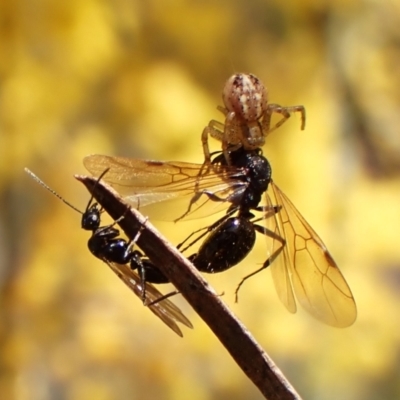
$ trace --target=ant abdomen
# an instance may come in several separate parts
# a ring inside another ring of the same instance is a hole
[[[256,233],[252,222],[247,218],[239,216],[230,218],[224,221],[217,229],[213,231],[203,243],[199,249],[198,253],[191,256],[190,259],[199,271],[210,273],[216,273],[224,271],[236,265],[246,257],[253,247],[256,239]]]

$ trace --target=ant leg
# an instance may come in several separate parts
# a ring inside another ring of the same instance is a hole
[[[262,267],[242,278],[235,291],[235,302],[238,302],[238,293],[241,287],[247,279],[257,274],[263,270],[269,267],[277,258],[282,252],[286,244],[286,240],[276,233],[264,227],[255,224],[254,227],[258,232],[263,234],[279,242],[280,246],[272,253],[264,263]]]
[[[145,220],[141,225],[138,231],[135,236],[128,244],[128,250],[131,251],[132,247],[136,244],[142,232],[145,228],[145,226],[148,220],[148,217],[145,217]],[[122,219],[125,216],[121,216],[117,221]]]
[[[258,211],[266,213],[262,216],[252,221],[253,223],[273,217],[276,214],[282,209],[282,206],[280,205],[277,205],[273,206],[261,206],[256,208],[257,212]]]
[[[124,217],[124,215],[115,220],[110,224],[105,226],[99,227],[96,231],[96,235],[101,236],[103,232],[106,232],[112,230],[112,228],[120,222]],[[119,231],[118,229],[114,229],[116,233],[115,237],[119,235]],[[97,205],[97,204],[98,203],[94,204]]]
[[[102,232],[110,230],[112,228],[125,218],[125,214],[126,214],[129,208],[130,207],[127,207],[123,215],[122,215],[111,223],[111,224],[98,228],[96,232],[98,233],[96,234],[101,234]],[[98,203],[94,203],[90,208],[94,208],[98,206]],[[134,239],[134,243],[136,242],[139,236],[137,234]],[[104,212],[103,211],[102,207],[100,210],[100,213]],[[117,234],[118,236],[119,234],[119,230],[116,230]],[[85,214],[84,214],[82,218],[82,222],[83,221]],[[141,232],[142,228],[142,226],[140,229]],[[101,174],[104,175],[104,174],[105,173]],[[147,217],[146,220],[147,222]]]
[[[131,254],[130,267],[133,269],[138,269],[139,273],[142,290],[142,301],[145,305],[146,297],[146,275],[144,265],[142,261],[142,254],[138,251],[132,251],[133,246],[136,244],[142,232],[145,228],[146,223],[149,217],[146,217],[144,222],[141,225],[138,231],[133,239],[131,239],[127,246],[126,250],[126,254]],[[120,220],[123,216],[119,218]]]
[[[191,247],[202,238],[214,230],[219,226],[233,214],[239,209],[235,207],[230,210],[222,217],[210,226],[199,229],[191,233],[184,241],[177,245],[177,249],[181,251],[182,252],[184,252]],[[197,237],[185,247],[186,248],[181,249],[184,244],[192,237],[196,234],[203,231],[204,231],[202,234]]]
[[[130,268],[133,269],[137,269],[139,274],[141,290],[141,296],[142,302],[145,306],[146,304],[146,276],[145,271],[142,260],[142,254],[137,251],[136,251],[132,253],[132,256],[130,262]]]
[[[169,283],[168,278],[149,260],[147,258],[143,260],[143,255],[138,251],[131,251],[132,246],[136,243],[145,227],[147,221],[147,217],[146,219],[133,239],[129,242],[127,251],[131,253],[131,259],[130,264],[132,269],[137,269],[139,273],[140,283],[142,288],[141,295],[142,301],[144,305],[149,306],[153,305],[169,297],[179,293],[179,291],[174,291],[170,293],[160,297],[153,301],[149,303],[146,302],[146,288],[147,282],[158,283]]]
[[[199,200],[204,193],[203,191],[197,191],[198,183],[197,181],[196,183],[196,187],[195,192],[192,198],[191,198],[187,209],[181,216],[174,220],[175,223],[181,220],[187,215],[189,214],[191,210],[193,205]]]
[[[206,190],[201,190],[203,191],[197,191],[190,200],[189,205],[187,209],[184,214],[181,215],[181,216],[174,220],[175,223],[181,220],[187,215],[189,214],[191,210],[193,205],[201,198],[201,196],[205,195],[207,196],[209,200],[216,202],[227,202],[232,203],[234,196],[229,196],[225,198],[217,196],[217,195],[213,193]]]
[[[176,290],[175,290],[160,297],[156,299],[151,302],[147,303],[144,303],[145,305],[149,307],[154,305],[167,299],[168,298],[178,294],[180,294],[180,292]]]
[[[143,259],[143,255],[140,251],[135,251],[131,253],[130,268],[133,270],[138,270],[139,279],[140,287],[140,296],[142,300],[143,305],[149,307],[168,298],[169,297],[174,295],[180,293],[180,292],[176,290],[172,292],[162,296],[158,297],[151,302],[147,302],[147,285],[149,282],[159,284],[165,283],[169,283],[169,279],[147,258]],[[154,289],[153,291],[153,298],[154,296]],[[151,288],[155,288],[152,285]]]

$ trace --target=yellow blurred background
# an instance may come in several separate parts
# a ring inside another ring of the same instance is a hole
[[[354,326],[342,330],[324,326],[301,311],[291,316],[278,301],[268,270],[254,277],[242,289],[239,305],[234,303],[233,291],[240,279],[266,259],[263,239],[241,265],[221,275],[207,277],[253,334],[305,399],[400,399],[400,178],[400,3],[393,1],[292,1],[264,0],[178,1],[132,0],[96,1],[17,0],[0,3],[1,34],[0,39],[0,289],[0,391],[2,399],[114,399],[258,399],[262,397],[207,328],[179,295],[173,299],[193,322],[195,330],[185,329],[181,340],[150,313],[104,264],[87,251],[88,233],[80,230],[80,216],[34,183],[22,170],[27,166],[69,201],[84,210],[89,196],[72,174],[85,172],[81,159],[92,152],[154,159],[202,162],[201,131],[210,119],[223,120],[215,107],[220,104],[223,84],[233,72],[253,72],[269,87],[270,101],[284,105],[304,104],[307,111],[306,130],[301,132],[298,114],[269,137],[264,152],[272,164],[274,179],[327,244],[352,289],[358,305],[359,316]],[[164,224],[151,220],[176,244],[195,228],[208,224],[206,220]],[[211,142],[214,151],[220,144]]]

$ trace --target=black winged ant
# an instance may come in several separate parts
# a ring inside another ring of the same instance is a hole
[[[198,270],[203,272],[212,273],[222,272],[236,265],[246,257],[256,242],[256,231],[281,242],[281,247],[275,252],[279,253],[285,243],[284,239],[256,223],[261,220],[270,218],[279,211],[279,207],[268,206],[270,207],[259,206],[263,195],[266,191],[271,180],[271,167],[267,159],[261,154],[261,150],[245,151],[242,147],[229,153],[233,165],[238,168],[242,168],[245,172],[241,177],[247,184],[245,188],[230,196],[229,200],[231,204],[225,215],[209,227],[199,230],[204,232],[182,250],[186,250],[203,237],[209,234],[200,247],[197,253],[189,257]],[[227,165],[224,154],[220,153],[213,160],[213,165]],[[191,234],[183,243],[177,247],[181,248],[194,235],[200,231]],[[263,213],[262,217],[255,219],[253,211],[258,211]],[[272,255],[268,260],[269,265],[277,255]],[[226,199],[217,199],[210,193],[214,201],[226,201]],[[209,195],[205,191],[203,195]]]
[[[146,259],[142,259],[142,254],[138,251],[132,249],[138,238],[140,231],[134,239],[130,242],[120,237],[120,231],[114,227],[118,221],[114,221],[111,225],[101,226],[101,216],[102,210],[97,203],[93,202],[93,195],[90,199],[84,212],[82,212],[63,198],[28,169],[24,169],[33,179],[74,210],[82,214],[81,225],[82,229],[92,232],[92,234],[88,241],[88,248],[93,255],[106,263],[117,275],[143,302],[148,308],[178,335],[183,336],[181,331],[176,322],[179,322],[187,326],[193,328],[190,322],[177,306],[169,300],[161,293],[149,282],[158,283],[164,283],[168,282],[165,276]],[[107,172],[107,169],[98,177],[99,182]]]
[[[320,238],[271,178],[271,169],[260,149],[246,150],[243,146],[233,150],[227,149],[230,162],[226,162],[226,153],[220,153],[212,159],[210,167],[205,169],[203,164],[152,161],[102,155],[92,155],[84,158],[84,166],[95,176],[99,176],[105,169],[109,168],[105,181],[115,188],[128,204],[149,211],[156,203],[174,201],[171,215],[167,215],[167,206],[162,209],[164,219],[176,220],[197,218],[228,209],[226,214],[185,247],[183,246],[191,236],[178,247],[184,251],[208,234],[198,252],[189,257],[196,267],[203,272],[219,272],[231,268],[246,257],[254,245],[256,232],[262,233],[267,240],[267,259],[259,269],[246,276],[240,283],[236,293],[245,280],[270,266],[275,286],[280,299],[289,311],[293,313],[297,310],[295,295],[300,304],[314,317],[331,326],[344,327],[351,325],[356,317],[356,306],[351,291],[339,269]],[[258,225],[261,220],[266,226]],[[182,208],[187,210],[182,216]],[[262,213],[256,218],[255,213]]]

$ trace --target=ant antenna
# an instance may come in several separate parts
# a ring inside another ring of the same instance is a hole
[[[77,208],[66,200],[54,190],[52,189],[31,171],[27,168],[24,168],[25,172],[29,174],[35,181],[50,192],[60,200],[70,207],[76,211],[81,214],[85,214]],[[97,181],[96,180],[96,185],[109,170],[109,168],[107,168],[99,177]],[[87,211],[89,208],[94,198],[92,194],[85,211]]]
[[[27,168],[24,168],[25,172],[29,174],[36,182],[49,191],[55,196],[71,208],[80,213],[80,214],[84,214],[82,212],[62,197],[56,191],[52,189],[39,178],[31,171]]]
[[[111,168],[107,168],[101,173],[96,182],[93,188],[93,192],[97,185],[103,177],[109,170]],[[93,193],[90,198],[86,208],[85,213],[88,211],[91,206],[92,202],[94,198]]]

